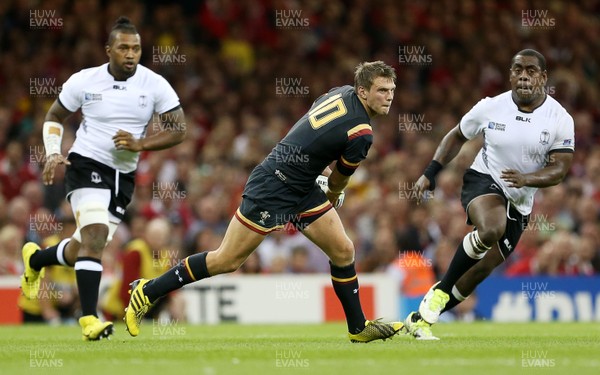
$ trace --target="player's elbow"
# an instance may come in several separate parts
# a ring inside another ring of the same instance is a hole
[[[186,140],[187,136],[187,128],[185,123],[183,123],[178,130],[171,133],[174,140],[175,144],[179,144]]]
[[[568,170],[561,168],[555,172],[550,180],[550,182],[549,186],[554,186],[559,184],[565,180],[568,174]]]
[[[561,176],[555,180],[553,182],[550,186],[554,186],[558,185],[566,179],[566,175],[563,175]]]
[[[559,184],[565,180],[567,176],[567,173],[561,173],[557,178],[554,185],[558,185]]]

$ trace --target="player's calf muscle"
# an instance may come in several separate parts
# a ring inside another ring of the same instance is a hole
[[[230,273],[236,271],[244,262],[246,258],[226,256],[218,254],[218,251],[209,253],[209,255],[214,253],[214,257],[210,260],[213,260],[209,263],[207,257],[207,267],[209,274],[214,275],[224,273]]]

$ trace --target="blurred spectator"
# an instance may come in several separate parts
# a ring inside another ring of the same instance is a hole
[[[505,274],[509,276],[552,275],[591,275],[598,271],[594,269],[592,262],[597,254],[597,249],[594,238],[589,236],[581,237],[571,233],[565,232],[560,232],[542,245],[532,256],[523,258],[515,262],[506,270]]]
[[[37,172],[30,164],[25,162],[26,155],[23,149],[24,144],[16,140],[13,140],[8,143],[4,156],[0,161],[0,187],[3,195],[6,200],[10,200],[19,195],[24,184],[29,181],[37,181]]]
[[[10,223],[16,226],[23,234],[27,234],[29,232],[30,222],[31,205],[27,199],[21,196],[17,196],[9,202],[7,210]]]
[[[177,263],[182,258],[180,254],[170,248],[171,234],[171,225],[165,218],[157,218],[148,222],[143,237],[132,240],[126,245],[121,261],[121,268],[120,277],[116,277],[101,301],[102,310],[109,320],[120,319],[124,316],[124,310],[129,301],[129,284],[140,278],[145,278],[149,279],[157,277]],[[156,318],[162,310],[166,310],[174,320],[185,320],[183,301],[176,293],[172,293],[166,298],[158,302],[147,315],[150,318]]]
[[[262,271],[260,257],[257,252],[253,252],[246,260],[238,270],[237,273],[250,274],[260,274]]]
[[[291,250],[289,265],[287,272],[292,273],[313,273],[314,271],[310,266],[310,256],[309,252],[307,248],[303,246],[294,246]]]
[[[386,272],[390,274],[397,280],[399,287],[401,296],[399,314],[400,320],[412,311],[418,310],[420,302],[436,279],[434,274],[431,260],[426,258],[420,251],[409,250],[399,253],[395,261],[391,263]]]
[[[5,225],[0,231],[0,275],[18,275],[23,272],[23,266],[21,256],[21,247],[23,246],[24,240],[22,231],[16,225]]]

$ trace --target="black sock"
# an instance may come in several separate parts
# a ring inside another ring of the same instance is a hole
[[[82,311],[82,316],[93,315],[97,317],[97,309],[99,288],[102,272],[102,267],[100,259],[89,257],[78,257],[74,267],[75,269]]]
[[[461,276],[468,271],[471,267],[477,263],[480,259],[475,259],[468,256],[464,249],[463,242],[461,242],[452,260],[446,273],[439,284],[434,289],[439,289],[451,295],[452,288]]]
[[[149,299],[151,303],[172,291],[180,288],[187,284],[206,278],[210,277],[207,270],[206,261],[207,252],[195,254],[184,259],[171,269],[160,276],[148,282],[144,287],[144,293]]]
[[[354,263],[347,266],[341,267],[336,266],[330,262],[332,281],[333,287],[336,294],[342,305],[346,318],[349,332],[353,334],[361,332],[365,327],[365,319],[359,298],[359,285]]]
[[[450,298],[449,300],[446,304],[444,308],[441,312],[440,314],[450,310],[457,305],[463,301],[457,299],[452,293],[449,294]]]
[[[47,266],[56,265],[62,265],[72,267],[72,265],[69,265],[64,257],[64,251],[71,239],[67,238],[62,240],[58,244],[36,252],[31,256],[30,261],[30,265],[34,270],[38,271]]]

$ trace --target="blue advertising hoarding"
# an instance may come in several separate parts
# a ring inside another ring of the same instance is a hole
[[[487,279],[476,290],[478,302],[476,306],[476,312],[482,318],[501,322],[556,321],[600,321],[600,277],[595,276],[527,277],[511,277],[495,276]]]

